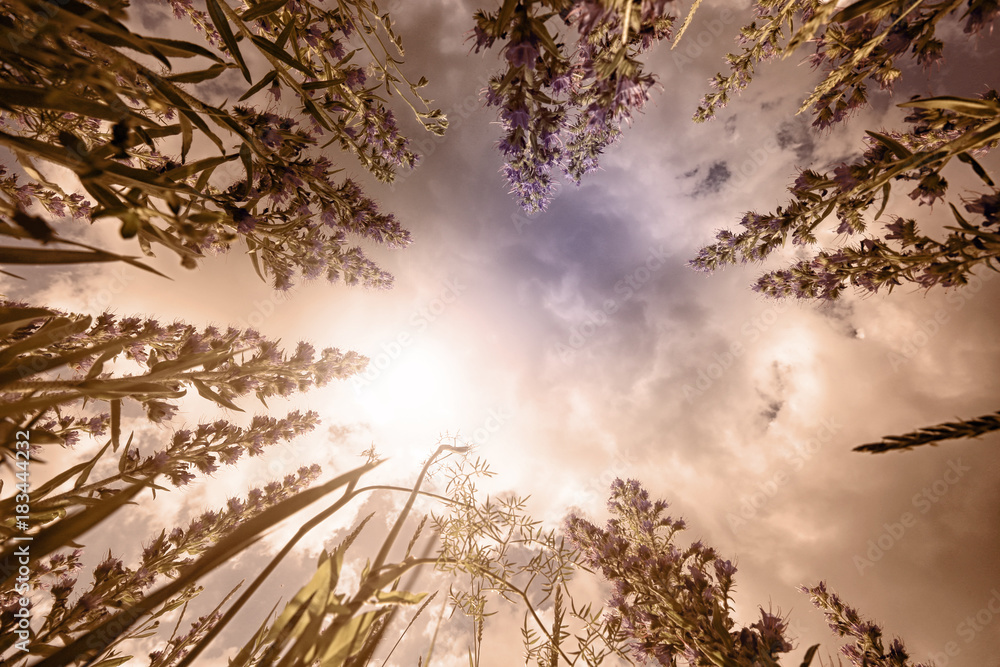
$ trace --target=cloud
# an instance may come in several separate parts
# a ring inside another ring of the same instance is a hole
[[[703,196],[717,193],[730,181],[732,174],[726,162],[722,161],[716,161],[709,166],[705,175],[702,180],[698,183],[693,193],[693,196]]]

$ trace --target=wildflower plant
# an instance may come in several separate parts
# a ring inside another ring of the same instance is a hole
[[[167,2],[177,19],[190,20],[208,41],[205,45],[138,34],[129,28],[123,4],[43,4],[14,0],[0,7],[0,89],[5,101],[0,113],[0,144],[29,177],[24,183],[15,175],[0,174],[0,234],[20,242],[0,248],[0,264],[29,264],[122,261],[145,267],[141,262],[72,240],[72,226],[52,227],[53,217],[93,221],[117,218],[123,238],[135,238],[146,256],[160,246],[191,268],[206,254],[224,252],[242,240],[257,272],[279,289],[288,289],[297,278],[319,278],[386,288],[392,279],[347,240],[349,235],[394,247],[408,244],[409,235],[392,215],[383,212],[322,150],[332,145],[351,155],[380,181],[390,181],[398,168],[412,168],[416,159],[379,90],[407,103],[427,130],[442,134],[448,122],[418,92],[427,80],[410,83],[400,70],[402,46],[387,17],[370,1],[336,2],[331,9],[312,2],[228,4],[227,0],[208,0],[206,12],[180,0]],[[241,77],[249,86],[232,106],[213,99],[208,84]],[[43,176],[45,163],[74,171],[84,193],[67,193]],[[181,61],[194,61],[194,69],[175,71]],[[274,101],[266,107],[256,106],[266,94]]]
[[[691,263],[694,268],[709,271],[736,262],[758,262],[785,244],[816,246],[816,228],[834,213],[838,222],[836,233],[850,238],[868,232],[861,241],[814,253],[812,257],[760,277],[754,289],[771,297],[836,299],[849,285],[864,294],[910,282],[923,287],[964,285],[977,267],[997,268],[996,205],[997,192],[994,182],[978,160],[1000,140],[1000,104],[993,89],[974,99],[943,96],[911,100],[898,106],[909,109],[907,131],[868,132],[866,149],[859,160],[834,167],[827,174],[804,169],[790,189],[793,201],[769,214],[746,213],[739,234],[725,229]],[[961,21],[965,34],[976,35],[989,29],[999,10],[995,2],[953,0],[948,2],[879,2],[861,0],[841,9],[836,3],[767,0],[755,4],[755,20],[740,30],[741,53],[726,56],[732,73],[713,78],[714,91],[706,96],[694,120],[707,121],[737,92],[748,86],[757,64],[778,56],[786,57],[810,43],[816,47],[808,62],[824,71],[824,78],[804,100],[800,112],[812,110],[819,129],[847,120],[851,113],[868,105],[868,86],[873,83],[888,91],[903,74],[905,59],[927,70],[942,60],[945,45],[936,34],[941,21]],[[893,216],[883,219],[894,183],[911,181],[909,198],[930,206],[945,198],[948,184],[941,170],[955,158],[967,164],[990,190],[948,206],[956,224],[943,241],[921,233],[917,221]]]
[[[0,559],[5,629],[20,598],[33,589],[49,590],[51,607],[35,634],[36,655],[55,653],[55,640],[98,631],[106,653],[126,639],[142,636],[154,627],[157,619],[194,596],[194,581],[218,564],[184,579],[196,557],[224,540],[242,535],[241,549],[256,540],[246,526],[257,522],[256,534],[279,521],[320,472],[317,466],[305,466],[296,474],[251,491],[245,499],[231,499],[224,510],[205,512],[187,528],[164,529],[143,549],[141,563],[130,569],[111,553],[96,569],[90,589],[77,588],[78,555],[61,551],[150,489],[154,493],[185,486],[199,475],[212,475],[219,467],[261,454],[266,447],[312,431],[318,423],[317,413],[294,411],[283,418],[257,414],[244,427],[224,419],[175,430],[164,446],[135,440],[125,432],[131,418],[166,426],[174,422],[175,400],[193,388],[206,400],[237,413],[244,410],[235,403],[252,391],[262,403],[274,396],[284,396],[351,375],[364,366],[364,357],[330,348],[317,354],[311,345],[301,342],[290,355],[253,330],[198,328],[179,322],[162,324],[153,318],[119,318],[107,312],[94,318],[4,301],[0,308],[0,430],[5,477],[16,482],[3,485]],[[54,447],[71,447],[78,443],[82,432],[105,440],[98,452],[38,483],[22,460],[46,462]],[[98,630],[114,611],[147,604],[152,586],[162,577],[182,582],[132,616],[120,633],[111,636]],[[16,551],[26,536],[32,541],[27,565]],[[14,442],[17,432],[30,434],[27,452]],[[28,566],[30,576],[14,580],[19,564]],[[4,632],[6,650],[18,635]]]
[[[646,104],[656,79],[645,71],[638,57],[654,44],[670,36],[675,17],[668,12],[668,0],[505,0],[495,12],[477,11],[473,38],[475,51],[492,48],[499,39],[506,69],[491,77],[485,92],[487,106],[499,107],[498,117],[505,134],[498,146],[506,161],[502,171],[521,206],[529,212],[544,209],[554,193],[553,171],[560,171],[575,183],[597,168],[599,155],[620,136],[621,126]]]
[[[427,521],[420,521],[399,560],[390,557],[409,522],[415,500],[421,493],[447,503],[455,501],[420,490],[429,468],[445,457],[465,454],[466,448],[443,442],[428,459],[412,488],[360,483],[379,463],[375,460],[308,489],[320,472],[318,466],[303,467],[298,473],[249,492],[245,498],[231,498],[222,509],[206,511],[183,526],[153,534],[143,547],[137,564],[133,568],[111,552],[91,570],[89,587],[76,586],[82,575],[81,549],[53,554],[35,563],[24,589],[5,590],[1,598],[3,635],[0,651],[10,665],[54,665],[75,664],[119,665],[133,658],[134,641],[155,635],[167,614],[183,608],[172,634],[149,655],[150,666],[196,664],[197,658],[249,600],[295,545],[308,533],[357,498],[377,492],[405,492],[407,499],[374,558],[368,560],[355,593],[344,592],[337,587],[346,552],[373,516],[364,517],[338,546],[321,554],[316,574],[276,617],[271,614],[232,661],[237,665],[278,664],[364,664],[380,643],[394,608],[419,605],[427,595],[400,589],[400,577],[416,568],[436,564],[436,558],[419,558],[411,553]],[[188,603],[203,590],[198,581],[258,541],[262,534],[283,520],[336,492],[336,498],[302,524],[292,537],[241,592],[242,584],[227,594],[210,613],[192,622],[187,632],[177,634]],[[17,621],[12,612],[29,589],[36,608],[39,596],[49,600],[41,627],[34,629],[26,652],[13,651]]]
[[[836,250],[820,250],[785,269],[772,270],[758,279],[753,289],[770,297],[836,299],[850,286],[860,292],[872,294],[907,283],[929,288],[936,286],[953,287],[967,284],[974,271],[980,267],[996,270],[1000,264],[1000,236],[997,232],[999,192],[989,174],[976,159],[1000,140],[1000,100],[994,90],[977,100],[944,98],[918,100],[900,105],[915,109],[906,119],[912,126],[907,133],[870,133],[863,158],[851,164],[843,163],[826,174],[804,169],[790,189],[794,200],[769,214],[746,213],[740,233],[720,230],[716,243],[701,250],[691,266],[708,272],[735,262],[760,262],[791,240],[794,245],[817,246],[816,230],[832,214],[837,214],[837,234],[864,239]],[[877,227],[883,234],[863,234],[880,219],[889,202],[893,182],[908,180],[916,184],[908,196],[928,206],[945,197],[947,182],[941,171],[953,157],[968,165],[990,190],[965,199],[961,210],[951,202],[949,208],[955,224],[946,227],[950,234],[939,240],[922,233],[916,220],[891,215]],[[879,208],[869,223],[864,212],[877,204]]]
[[[586,570],[581,554],[558,530],[544,528],[526,512],[527,498],[515,496],[480,498],[475,481],[493,475],[485,461],[466,458],[451,461],[441,472],[447,480],[444,495],[452,500],[443,512],[432,514],[432,526],[440,538],[436,567],[451,576],[450,597],[453,606],[472,620],[475,632],[469,652],[470,664],[478,665],[483,652],[484,630],[492,603],[502,601],[524,608],[522,636],[526,663],[546,667],[550,665],[599,665],[607,661],[629,661],[624,649],[624,636],[616,623],[606,623],[601,608],[573,598],[572,579]],[[551,622],[546,622],[542,615],[551,610]]]
[[[998,191],[991,177],[977,161],[1000,140],[1000,100],[992,89],[975,99],[943,96],[914,99],[899,106],[910,109],[907,132],[870,132],[862,159],[821,172],[805,169],[790,188],[794,200],[770,214],[746,213],[740,233],[725,230],[690,263],[698,270],[711,271],[736,262],[759,262],[784,245],[818,246],[817,227],[836,214],[836,232],[849,240],[837,250],[817,249],[810,257],[760,277],[754,288],[768,296],[835,299],[849,286],[868,294],[909,282],[923,287],[964,285],[978,267],[996,268],[998,253],[996,224]],[[670,37],[674,20],[665,1],[571,0],[552,2],[509,0],[495,12],[477,11],[474,35],[476,52],[502,39],[506,71],[489,79],[485,103],[501,107],[500,121],[507,135],[498,145],[507,160],[504,170],[520,203],[529,210],[543,208],[552,193],[552,169],[558,165],[574,181],[595,168],[600,152],[619,135],[621,123],[642,107],[655,80],[635,58],[655,42]],[[694,120],[708,120],[749,84],[758,65],[779,55],[785,57],[811,43],[816,49],[809,61],[825,75],[805,100],[800,111],[813,110],[816,128],[826,128],[868,104],[868,85],[889,91],[909,60],[926,69],[941,61],[945,47],[936,32],[942,21],[960,21],[970,36],[988,31],[999,10],[996,1],[917,2],[862,0],[844,8],[811,0],[763,0],[754,4],[754,20],[740,30],[741,53],[726,56],[732,72],[717,75]],[[894,183],[910,180],[909,197],[929,206],[945,198],[948,182],[941,170],[955,158],[968,165],[989,189],[949,206],[955,224],[943,240],[921,232],[922,222],[885,214]],[[579,37],[573,50],[565,46],[569,27],[576,27]],[[699,5],[695,2],[685,21],[686,26]]]
[[[636,480],[616,480],[612,485],[608,507],[612,515],[603,529],[578,516],[571,516],[566,523],[568,537],[581,550],[583,562],[611,583],[613,590],[609,604],[610,621],[620,628],[637,661],[672,665],[683,659],[689,665],[746,666],[777,666],[777,656],[793,649],[786,636],[787,622],[779,616],[760,609],[760,620],[740,628],[732,618],[732,596],[736,566],[699,541],[680,549],[673,543],[677,534],[686,528],[685,520],[664,516],[668,504],[662,500],[650,501],[648,493]]]
[[[895,637],[886,649],[882,628],[877,623],[864,619],[857,610],[848,605],[834,592],[828,590],[825,582],[820,581],[815,587],[800,587],[801,592],[809,594],[814,605],[824,612],[830,628],[836,635],[853,639],[855,643],[842,646],[841,653],[848,658],[854,667],[932,667],[925,663],[910,662],[908,654],[902,641]]]

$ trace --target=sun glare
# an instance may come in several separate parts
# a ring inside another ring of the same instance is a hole
[[[400,351],[395,357],[375,355],[372,359],[370,369],[366,375],[370,380],[356,388],[359,403],[365,412],[367,420],[375,425],[386,426],[394,424],[433,424],[438,426],[455,421],[458,417],[457,392],[459,377],[454,360],[442,346],[431,342],[420,342]]]

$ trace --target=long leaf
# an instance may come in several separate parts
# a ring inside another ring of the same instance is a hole
[[[228,64],[215,64],[206,69],[190,72],[173,75],[166,77],[167,80],[176,83],[198,83],[216,78],[232,66]]]
[[[279,10],[287,4],[287,0],[271,0],[251,5],[240,17],[243,21],[247,22],[261,18]]]
[[[834,15],[831,19],[832,22],[839,23],[844,23],[864,14],[897,2],[897,0],[860,0],[860,1],[846,7]]]
[[[207,169],[211,169],[240,157],[238,153],[233,154],[206,158],[166,171],[163,175],[167,178],[177,181],[181,181],[191,176]]]
[[[122,490],[110,498],[103,499],[92,507],[86,509],[43,529],[30,543],[30,560],[33,562],[67,545],[86,532],[109,517],[133,498],[146,487],[146,482],[138,482]],[[6,562],[16,550],[17,545],[12,545],[0,554],[0,561]],[[13,577],[12,573],[4,582],[5,587]]]
[[[963,162],[970,165],[973,170],[988,186],[993,187],[995,185],[983,166],[973,157],[967,152],[957,154],[958,159]]]
[[[252,79],[248,68],[232,31],[228,20],[222,8],[219,4],[219,0],[206,0],[209,13],[213,23],[218,31],[224,42],[227,50],[237,63],[244,77],[248,83],[252,83]]]
[[[121,346],[121,339],[114,339],[92,347],[70,351],[57,357],[35,356],[22,359],[16,367],[0,370],[0,386],[29,377],[35,374],[77,362],[90,356]],[[12,404],[0,404],[0,412]]]
[[[883,134],[871,131],[866,131],[867,134],[878,141],[891,150],[898,158],[903,159],[909,158],[913,153],[895,139]]]
[[[378,464],[372,463],[355,469],[317,487],[303,491],[271,507],[246,522],[206,551],[196,562],[184,568],[179,576],[129,607],[111,616],[52,655],[37,663],[32,667],[57,667],[82,659],[91,662],[141,618],[147,615],[152,609],[211,572],[257,541],[263,533],[302,509],[346,484],[355,482]]]
[[[12,333],[23,326],[35,320],[49,316],[53,316],[57,313],[47,309],[33,307],[19,308],[2,307],[0,310],[0,339],[8,337]]]
[[[244,410],[212,389],[206,384],[196,378],[191,378],[192,382],[200,395],[217,403],[222,406],[235,411],[244,412]]]
[[[910,107],[914,108],[935,109],[949,110],[964,115],[980,118],[994,118],[1000,115],[1000,104],[992,100],[984,100],[946,96],[933,97],[914,100],[896,105],[903,108]]]
[[[120,261],[125,258],[118,255],[101,251],[93,251],[89,252],[70,250],[36,248],[24,247],[0,246],[0,264],[44,265],[49,264],[69,264]]]
[[[309,76],[316,75],[313,71],[301,63],[275,44],[265,38],[255,35],[251,37],[254,44],[263,51],[281,61],[289,66],[302,72]]]
[[[815,644],[809,648],[804,656],[803,661],[800,667],[809,667],[811,663],[813,658],[818,650],[821,644]]]
[[[29,336],[12,343],[0,352],[0,367],[4,367],[19,355],[28,352],[47,347],[74,335],[84,332],[89,328],[92,320],[88,315],[78,319],[62,317],[55,317],[46,322]]]
[[[92,99],[73,95],[61,90],[49,88],[42,88],[6,83],[0,86],[0,106],[9,109],[13,109],[9,105],[74,113],[114,122],[120,121],[124,117],[130,117],[134,122],[155,126],[156,123],[130,111],[125,106],[115,109]]]
[[[278,75],[278,70],[272,70],[267,74],[256,84],[255,84],[240,97],[238,101],[244,101],[252,96],[261,90],[266,86],[275,80]]]
[[[143,39],[153,44],[168,56],[185,58],[194,57],[204,57],[209,58],[219,63],[224,63],[225,61],[211,51],[199,45],[184,41],[146,36]]]

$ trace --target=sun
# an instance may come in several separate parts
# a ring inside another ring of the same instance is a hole
[[[459,415],[458,395],[461,379],[454,356],[442,345],[433,341],[418,341],[407,347],[401,349],[394,356],[374,357],[371,363],[378,363],[377,372],[371,381],[355,389],[359,405],[365,412],[365,419],[376,426],[418,426],[426,424],[443,425],[456,422]]]

